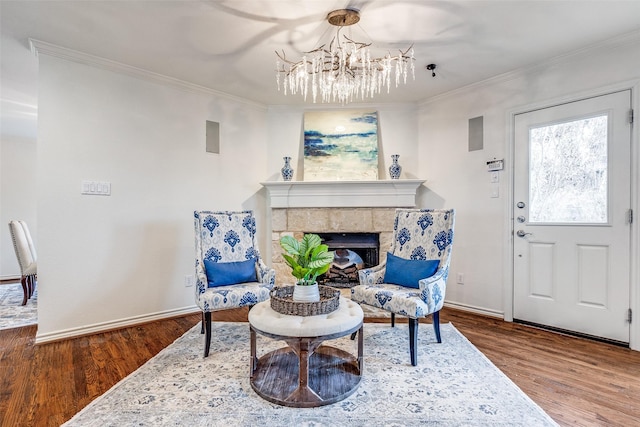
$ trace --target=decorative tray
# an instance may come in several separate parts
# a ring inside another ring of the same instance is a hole
[[[293,301],[292,296],[293,296],[294,286],[287,286],[283,287],[276,287],[270,291],[271,308],[281,314],[299,316],[309,316],[332,313],[339,307],[340,291],[327,286],[319,286],[320,301],[316,302],[303,302]]]

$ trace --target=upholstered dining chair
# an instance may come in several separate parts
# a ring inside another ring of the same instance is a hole
[[[27,224],[24,220],[18,220],[18,223],[22,226],[31,255],[33,263],[37,266],[37,253],[35,247],[29,228]],[[28,298],[31,298],[34,294],[37,281],[37,273],[29,276],[27,282],[28,294]]]
[[[275,270],[268,268],[260,257],[256,241],[256,224],[252,210],[232,212],[194,211],[196,259],[195,263],[196,279],[196,302],[203,314],[201,333],[205,333],[205,344],[204,357],[208,357],[210,346],[212,329],[211,320],[211,312],[253,305],[270,298],[270,291],[275,283]]]
[[[351,300],[391,312],[391,325],[395,327],[395,314],[407,316],[409,321],[409,345],[411,364],[417,366],[417,345],[418,319],[431,315],[437,342],[441,343],[439,312],[443,306],[453,241],[455,214],[455,210],[405,209],[397,209],[395,218],[393,240],[385,261],[377,266],[359,271],[359,284],[351,289]]]
[[[21,273],[21,283],[23,290],[23,298],[22,305],[26,305],[27,301],[32,296],[35,289],[37,277],[37,265],[36,261],[33,257],[32,252],[29,245],[30,237],[28,238],[24,228],[20,221],[12,220],[8,223],[12,240]]]
[[[29,228],[24,220],[18,220],[24,231],[28,246],[32,256],[33,261],[37,263],[37,254]]]

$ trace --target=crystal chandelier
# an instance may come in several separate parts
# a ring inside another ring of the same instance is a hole
[[[392,57],[388,52],[386,56],[378,58],[372,57],[368,49],[371,44],[355,41],[340,33],[342,27],[354,25],[360,20],[359,11],[351,9],[343,9],[330,12],[327,16],[327,21],[338,28],[327,49],[325,44],[307,53],[297,62],[286,59],[285,54],[276,52],[278,59],[276,63],[276,78],[279,91],[282,85],[285,95],[300,93],[306,101],[310,89],[314,104],[319,95],[323,103],[338,102],[345,104],[356,99],[372,98],[384,88],[389,92],[393,73],[396,88],[402,80],[405,85],[409,71],[415,81],[414,51],[412,46]]]

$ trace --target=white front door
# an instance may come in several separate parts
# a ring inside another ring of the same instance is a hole
[[[515,115],[513,231],[514,235],[513,267],[514,271],[514,319],[627,343],[629,339],[630,273],[630,228],[629,211],[631,204],[631,126],[630,122],[631,92],[627,90]]]

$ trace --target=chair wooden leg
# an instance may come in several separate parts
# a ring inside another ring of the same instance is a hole
[[[31,275],[28,279],[28,287],[29,293],[28,298],[30,298],[33,296],[35,285],[35,275]]]
[[[391,313],[391,327],[395,327],[395,313]]]
[[[210,348],[211,338],[211,328],[212,330],[211,319],[212,317],[211,312],[206,312],[205,314],[204,312],[205,332],[205,344],[204,357],[208,357]]]
[[[21,279],[21,283],[23,290],[23,300],[21,305],[26,305],[28,297],[28,280],[27,276],[22,276]]]
[[[201,332],[199,333],[204,334],[205,332],[205,312],[202,312],[201,321]]]
[[[434,329],[436,337],[438,343],[442,342],[441,338],[440,329],[439,315],[439,311],[432,313],[433,323]]]
[[[417,347],[418,325],[418,318],[409,318],[409,328],[410,350],[411,363],[412,367],[417,365]]]

